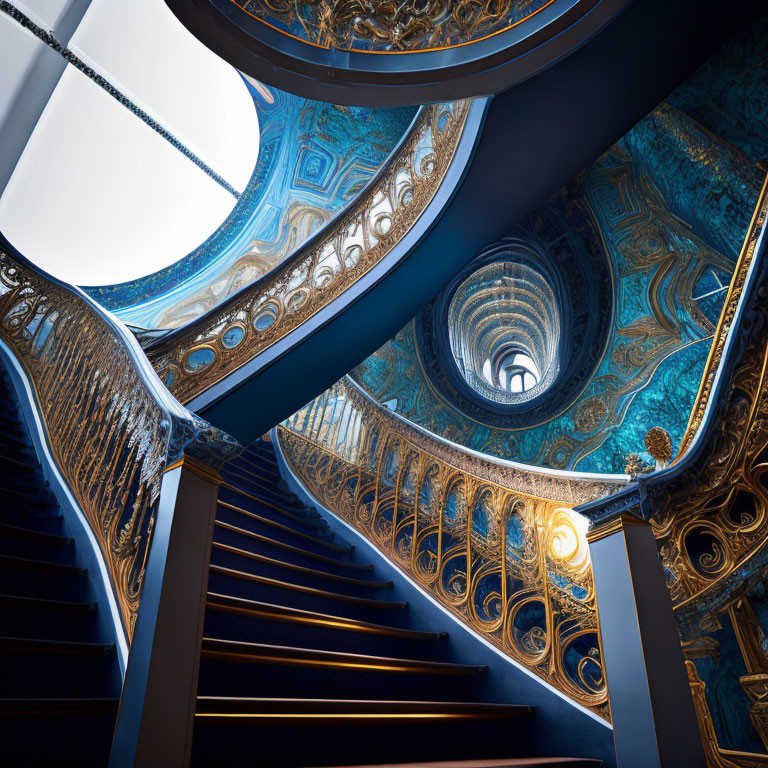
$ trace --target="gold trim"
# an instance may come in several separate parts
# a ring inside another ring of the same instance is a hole
[[[612,518],[605,522],[597,525],[590,529],[586,535],[587,542],[591,544],[618,532],[623,531],[624,527],[631,526],[649,526],[649,523],[631,515],[623,514]]]
[[[762,186],[733,275],[713,339],[698,391],[680,447],[672,460],[673,464],[679,461],[691,445],[696,434],[702,423],[716,373],[721,361],[727,337],[731,329],[732,322],[740,301],[747,274],[752,263],[755,249],[760,235],[765,225],[768,212],[768,174]]]
[[[170,391],[180,402],[187,403],[249,362],[320,312],[383,261],[409,232],[433,200],[451,166],[465,127],[471,101],[461,101],[450,104],[434,104],[424,109],[396,154],[375,180],[342,215],[272,272],[231,297],[217,310],[191,323],[148,352],[151,362]],[[185,365],[192,353],[202,348],[213,352],[213,360],[192,371]],[[222,337],[233,323],[239,323],[246,333],[235,347],[227,348]]]
[[[477,38],[450,45],[402,50],[373,50],[360,48],[332,46],[330,41],[325,43],[318,43],[286,31],[247,10],[236,0],[230,0],[237,8],[248,16],[270,28],[279,34],[307,45],[325,50],[335,49],[341,51],[359,53],[370,55],[398,55],[418,53],[425,53],[455,49],[464,47],[487,40],[507,32],[533,18],[555,2],[557,0],[549,0],[537,10],[525,17],[504,28]]]

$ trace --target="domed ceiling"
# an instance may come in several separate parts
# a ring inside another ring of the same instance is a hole
[[[390,0],[383,2],[359,0],[166,0],[170,8],[198,39],[242,71],[273,86],[301,95],[334,103],[383,106],[399,106],[460,99],[499,92],[545,68],[583,44],[629,4],[626,0],[501,0],[491,3],[480,0]]]
[[[622,473],[631,453],[652,464],[643,446],[646,432],[657,425],[667,431],[676,447],[688,421],[724,299],[766,171],[768,156],[765,85],[768,80],[768,15],[764,15],[747,37],[727,46],[606,153],[512,230],[508,238],[486,249],[421,314],[353,372],[353,377],[376,399],[411,420],[448,439],[486,453],[546,467],[596,472]],[[536,397],[507,392],[509,378],[499,375],[503,366],[523,377],[518,389],[525,389],[525,366],[531,367],[530,390],[535,396],[543,370],[556,362],[560,369]],[[515,289],[511,264],[529,265],[532,252],[549,270],[545,287],[528,278]],[[552,344],[559,327],[560,337],[572,338],[571,352]],[[482,271],[495,264],[496,276]],[[578,318],[592,318],[591,326]]]

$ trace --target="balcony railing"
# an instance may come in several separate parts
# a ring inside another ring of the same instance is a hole
[[[108,571],[129,641],[137,615],[163,473],[186,452],[205,460],[209,451],[219,461],[240,448],[235,441],[184,409],[165,390],[130,333],[77,289],[53,279],[26,262],[0,237],[0,338],[24,369],[35,393],[36,404],[53,459],[92,529]]]
[[[180,401],[187,403],[281,340],[334,301],[387,257],[423,214],[440,187],[451,165],[468,116],[470,101],[425,106],[392,158],[349,207],[284,263],[207,314],[152,346],[148,353],[163,382]]]
[[[345,378],[285,422],[278,430],[281,449],[295,475],[322,504],[356,528],[446,608],[499,649],[574,700],[607,719],[609,715],[599,641],[596,608],[585,521],[571,511],[574,506],[611,494],[628,483],[626,476],[601,476],[541,470],[487,457],[445,441],[409,423],[369,399],[349,378]]]

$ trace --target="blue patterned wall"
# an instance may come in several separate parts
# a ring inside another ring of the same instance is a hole
[[[494,455],[543,466],[594,472],[624,472],[626,454],[634,452],[651,461],[644,451],[644,434],[654,425],[665,427],[676,445],[682,436],[697,392],[715,326],[766,170],[757,164],[768,155],[767,88],[768,13],[744,37],[728,45],[604,155],[546,203],[567,222],[574,221],[574,207],[587,208],[613,274],[613,322],[604,353],[585,389],[563,410],[528,428],[506,429],[487,425],[494,421],[463,412],[441,392],[420,357],[416,323],[411,323],[352,373],[379,402],[384,402],[407,418],[455,442]],[[537,213],[521,224],[535,236]]]
[[[146,328],[168,328],[181,326],[247,285],[291,255],[296,247],[351,201],[379,169],[407,129],[415,115],[416,108],[376,109],[336,106],[304,99],[265,86],[253,87],[248,83],[258,114],[260,129],[260,149],[256,167],[247,187],[229,217],[215,233],[195,251],[169,267],[138,280],[112,286],[84,288],[93,297],[127,323]]]

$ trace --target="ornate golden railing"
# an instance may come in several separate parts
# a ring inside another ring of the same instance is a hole
[[[682,636],[684,653],[708,761],[710,768],[750,768],[768,765],[768,712],[764,708],[765,693],[768,688],[768,671],[763,632],[756,617],[749,591],[768,575],[768,335],[768,264],[756,260],[757,246],[768,222],[768,179],[762,189],[720,318],[693,412],[673,470],[641,480],[648,496],[651,519]],[[741,706],[732,691],[740,687],[752,704],[748,713],[765,750],[758,754],[723,749],[719,744],[708,697],[723,698],[722,706]],[[730,658],[719,672],[720,688],[707,693],[693,660],[705,658],[720,666],[720,629],[730,626],[737,638],[743,671]],[[699,430],[707,428],[707,439],[698,455],[688,453]],[[726,342],[733,333],[734,360],[727,361]],[[713,401],[716,376],[722,367],[723,383]],[[744,303],[749,271],[752,284],[749,304]],[[737,309],[744,304],[736,326]]]
[[[384,259],[410,230],[434,197],[450,167],[466,121],[470,101],[425,107],[395,156],[352,205],[283,264],[209,313],[150,349],[149,356],[164,383],[180,401],[187,402],[243,365],[294,330],[339,296]]]
[[[592,479],[570,473],[544,472],[481,456],[429,435],[374,403],[346,378],[283,423],[278,432],[281,449],[295,474],[321,503],[353,525],[448,609],[500,649],[577,702],[608,718],[607,696],[602,669],[594,589],[584,521],[571,510],[576,505],[609,494],[626,484],[624,478],[596,477]]]
[[[702,424],[709,401],[713,383],[720,364],[728,335],[731,329],[759,238],[764,229],[768,212],[768,176],[761,192],[734,272],[713,339],[700,386],[685,433],[674,461],[678,461],[690,447],[697,432]]]
[[[105,560],[129,640],[138,608],[162,476],[167,464],[194,442],[204,451],[227,453],[238,444],[187,412],[166,393],[131,336],[104,315],[81,293],[44,275],[0,243],[0,337],[23,366],[33,386],[40,415],[53,458],[92,529]]]

